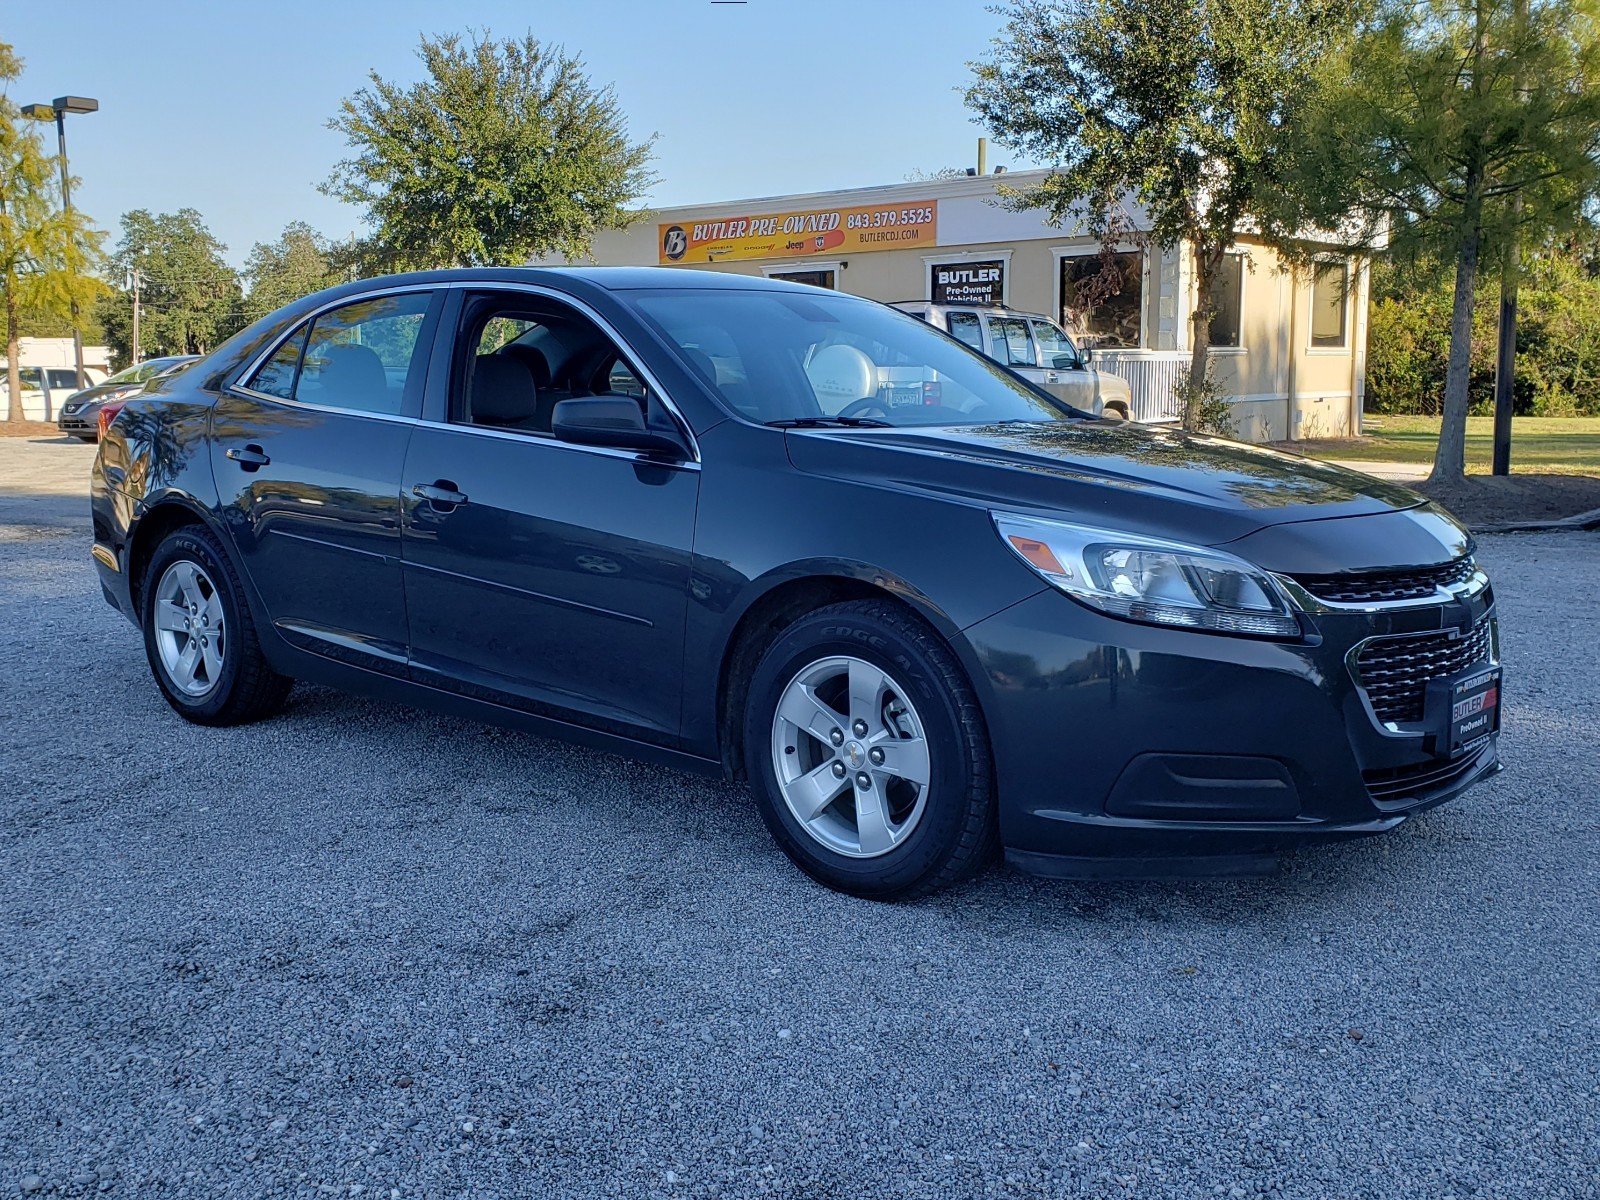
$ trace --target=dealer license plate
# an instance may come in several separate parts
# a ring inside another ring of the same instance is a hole
[[[1443,748],[1447,754],[1454,755],[1467,745],[1497,731],[1499,727],[1501,668],[1497,666],[1480,666],[1437,684],[1433,699],[1436,703],[1435,711],[1443,710],[1438,718]]]

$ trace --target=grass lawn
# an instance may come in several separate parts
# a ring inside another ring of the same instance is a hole
[[[1515,417],[1512,425],[1511,458],[1513,473],[1600,475],[1600,417],[1560,418]],[[1364,436],[1352,439],[1325,439],[1295,444],[1296,450],[1313,456],[1351,460],[1432,463],[1440,425],[1437,418],[1390,415],[1367,415],[1364,424]],[[1468,473],[1489,473],[1492,455],[1492,416],[1468,417],[1466,456]]]

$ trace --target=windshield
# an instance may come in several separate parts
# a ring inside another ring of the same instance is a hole
[[[125,384],[145,381],[172,364],[171,359],[154,359],[125,369],[111,376],[105,383],[109,384]]]
[[[734,411],[761,423],[837,419],[893,426],[979,424],[1007,421],[1058,421],[1083,415],[1020,381],[993,362],[908,314],[859,299],[822,293],[812,296],[781,291],[659,291],[633,293],[638,310],[665,336]]]

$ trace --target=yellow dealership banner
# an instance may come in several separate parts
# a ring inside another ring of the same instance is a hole
[[[937,200],[831,208],[659,224],[657,232],[660,264],[703,263],[736,260],[799,258],[823,254],[849,253],[931,246],[936,245]]]

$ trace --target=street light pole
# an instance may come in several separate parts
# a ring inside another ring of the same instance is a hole
[[[72,214],[70,180],[65,131],[65,118],[68,113],[91,113],[98,110],[98,101],[89,97],[66,96],[56,98],[51,105],[36,104],[25,106],[23,114],[38,119],[55,119],[58,135],[58,152],[63,209],[69,220]],[[82,336],[78,303],[75,296],[71,302],[71,317],[77,385],[82,388],[88,385],[84,364]]]

